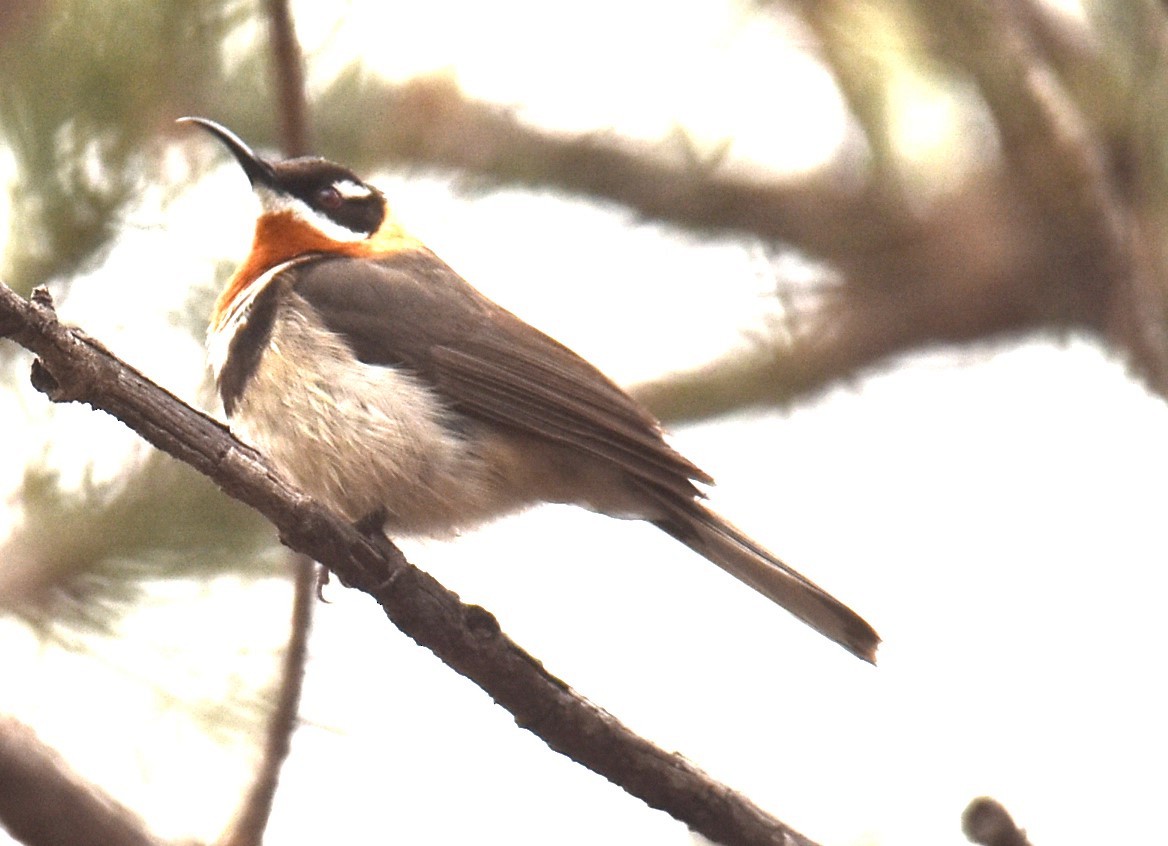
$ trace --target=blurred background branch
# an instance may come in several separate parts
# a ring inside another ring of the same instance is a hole
[[[70,771],[60,756],[40,742],[31,729],[10,718],[0,716],[0,819],[6,829],[23,843],[39,846],[88,846],[99,843],[109,846],[161,846],[162,841],[157,840],[143,828],[141,821],[94,785],[86,782]]]

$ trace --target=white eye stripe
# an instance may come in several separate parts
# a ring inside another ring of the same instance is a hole
[[[356,232],[337,223],[299,199],[282,194],[276,193],[265,187],[261,187],[256,190],[263,212],[267,214],[290,214],[303,221],[335,241],[344,242],[358,242],[368,237],[368,233]]]
[[[366,186],[349,180],[341,180],[334,183],[332,187],[340,194],[342,198],[349,200],[356,199],[364,199],[372,196],[372,190]]]

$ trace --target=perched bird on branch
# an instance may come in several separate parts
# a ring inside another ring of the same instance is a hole
[[[645,519],[785,608],[810,626],[866,661],[874,662],[879,637],[857,614],[706,507],[698,483],[711,484],[710,477],[667,444],[657,419],[587,361],[480,294],[395,220],[382,193],[342,166],[319,158],[263,160],[227,128],[205,118],[182,118],[207,130],[229,149],[248,177],[261,207],[251,251],[217,299],[208,335],[209,354],[223,406],[234,428],[306,492],[367,529],[407,535],[445,535],[540,502],[573,503],[614,517]]]

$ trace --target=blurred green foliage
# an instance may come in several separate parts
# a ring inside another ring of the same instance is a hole
[[[6,33],[4,50],[0,52],[0,135],[15,164],[15,182],[10,191],[11,229],[7,243],[5,278],[12,287],[25,292],[48,279],[65,279],[99,259],[117,228],[118,213],[150,177],[156,157],[144,141],[169,124],[178,109],[206,103],[208,97],[225,94],[224,40],[245,20],[246,4],[216,0],[62,0],[41,5],[18,22],[19,31]]]
[[[116,480],[101,484],[87,483],[80,492],[63,492],[55,472],[36,466],[28,468],[22,490],[25,523],[4,548],[4,565],[0,575],[0,606],[26,621],[50,638],[63,639],[57,624],[110,634],[122,612],[139,600],[148,582],[187,577],[209,578],[226,572],[258,577],[283,574],[282,557],[271,554],[275,533],[259,515],[228,498],[208,479],[175,459],[153,450]]]
[[[51,280],[59,293],[78,274],[100,265],[120,230],[126,209],[144,189],[158,181],[165,138],[178,114],[218,112],[226,101],[234,111],[263,112],[266,83],[260,39],[247,36],[259,30],[256,4],[230,0],[61,0],[27,4],[19,14],[0,18],[0,142],[13,166],[8,194],[9,222],[3,265],[4,282],[24,293]],[[20,494],[22,523],[3,548],[0,605],[59,641],[71,630],[108,632],[150,581],[186,576],[204,578],[224,571],[270,576],[276,569],[273,534],[264,520],[226,497],[199,474],[165,456],[150,453],[113,482],[62,491],[55,473],[31,455]],[[8,390],[28,390],[25,377],[0,382]],[[0,361],[10,360],[17,347],[0,344]]]

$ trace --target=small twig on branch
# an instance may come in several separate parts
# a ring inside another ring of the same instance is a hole
[[[164,842],[152,836],[134,814],[71,771],[58,753],[44,745],[30,728],[10,718],[0,718],[0,824],[12,837],[29,846],[160,846]]]
[[[1004,807],[995,800],[987,797],[979,797],[968,805],[962,816],[962,830],[966,837],[972,842],[981,846],[1032,846],[1023,829],[1018,828]]]
[[[233,437],[224,425],[195,410],[108,352],[100,343],[58,321],[47,292],[39,288],[30,303],[0,283],[0,331],[39,356],[33,367],[33,384],[55,401],[81,401],[117,417],[149,442],[212,478],[225,492],[258,510],[278,528],[282,542],[329,567],[344,583],[371,595],[400,629],[480,687],[550,747],[602,775],[652,807],[659,808],[713,841],[729,844],[815,844],[677,755],[666,753],[572,690],[506,636],[493,616],[483,608],[465,604],[433,578],[409,564],[387,538],[366,536],[304,495],[271,470],[260,455]]]

